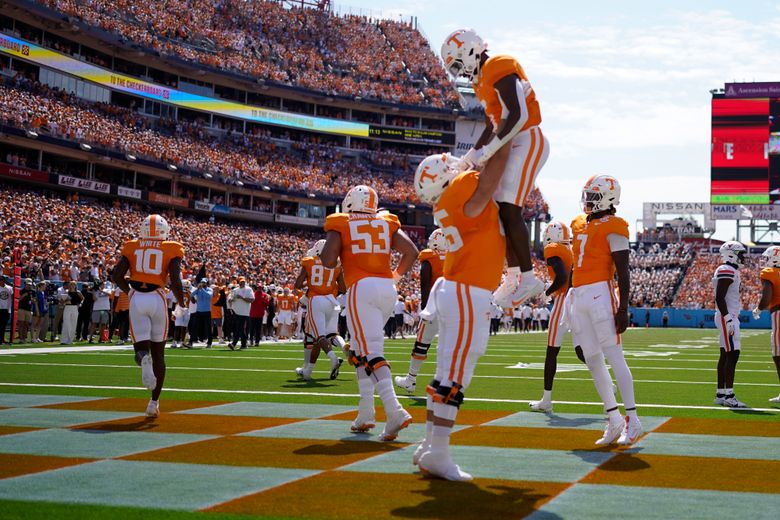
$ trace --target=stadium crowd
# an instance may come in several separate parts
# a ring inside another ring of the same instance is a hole
[[[201,123],[149,118],[133,110],[103,103],[91,103],[72,95],[17,74],[10,84],[0,88],[0,123],[106,148],[129,153],[165,164],[172,164],[212,175],[215,179],[230,183],[239,180],[300,193],[340,197],[351,187],[369,178],[383,201],[388,203],[405,204],[416,201],[410,171],[413,164],[408,155],[387,151],[371,151],[363,159],[345,157],[340,149],[312,138],[293,142],[289,149],[279,146],[263,132],[252,135],[229,132],[219,137],[212,135]],[[534,189],[526,203],[526,216],[532,218],[548,212],[548,206],[538,189]]]
[[[119,36],[130,43],[170,56],[279,83],[301,87],[332,95],[339,95],[440,108],[459,108],[458,96],[422,33],[402,22],[373,20],[355,15],[337,16],[327,11],[307,8],[286,8],[281,2],[254,0],[159,0],[141,3],[130,0],[93,0],[86,2],[71,0],[37,0],[43,5]]]
[[[693,257],[693,252],[690,244],[677,243],[669,244],[665,249],[656,243],[646,247],[641,242],[636,249],[632,249],[630,253],[630,271],[631,281],[630,304],[634,306],[647,307],[659,307],[671,304],[675,290],[680,282],[686,268],[690,263]]]
[[[712,281],[715,270],[721,262],[719,254],[702,253],[697,255],[689,268],[677,293],[673,306],[683,308],[692,308],[715,309],[714,290]],[[761,293],[761,284],[759,276],[762,257],[758,256],[746,256],[744,267],[740,269],[741,288],[740,289],[742,309],[752,309],[756,306]]]

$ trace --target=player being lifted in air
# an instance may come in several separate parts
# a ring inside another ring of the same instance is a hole
[[[523,205],[534,186],[536,177],[549,156],[549,143],[539,127],[541,120],[540,108],[534,91],[521,65],[512,57],[505,55],[488,56],[487,43],[471,29],[460,29],[449,35],[442,46],[441,55],[447,69],[453,77],[461,76],[472,82],[475,94],[485,109],[487,127],[474,145],[460,160],[457,168],[462,171],[486,165],[500,148],[508,147],[509,157],[494,195],[500,209],[499,214],[506,235],[508,272],[503,282],[493,296],[497,304],[506,308],[514,307],[526,300],[541,294],[544,290],[544,284],[534,276],[528,230],[523,217]]]
[[[421,251],[418,258],[420,262],[420,284],[421,308],[425,310],[429,297],[430,291],[437,280],[442,276],[445,258],[448,247],[448,240],[440,229],[436,229],[431,234],[428,240],[428,248]],[[427,353],[438,331],[438,322],[421,319],[418,328],[417,336],[412,351],[409,370],[406,376],[395,376],[396,385],[413,394],[416,387],[416,379],[423,362],[427,357]]]
[[[719,333],[720,349],[720,354],[717,366],[717,390],[714,403],[733,408],[743,408],[748,406],[738,400],[734,394],[733,388],[736,366],[740,355],[741,343],[739,319],[739,313],[741,308],[740,295],[741,279],[739,270],[744,264],[744,257],[747,251],[744,245],[735,241],[727,241],[718,249],[722,262],[716,269],[712,281],[715,292],[715,324]]]
[[[395,283],[412,268],[418,253],[416,246],[401,229],[401,224],[396,216],[386,212],[378,213],[378,197],[374,189],[363,185],[352,187],[341,204],[343,212],[327,216],[324,227],[327,237],[320,258],[325,268],[336,269],[340,257],[347,289],[347,322],[352,345],[347,351],[348,359],[356,368],[360,399],[357,417],[352,424],[352,431],[363,432],[375,427],[374,390],[378,393],[384,407],[387,419],[381,440],[393,441],[400,431],[411,423],[412,417],[400,404],[395,393],[390,367],[384,356],[384,325],[392,314],[397,297]],[[395,270],[391,268],[391,253],[394,249],[401,255]]]
[[[139,239],[126,241],[121,250],[121,255],[112,273],[113,280],[130,298],[129,311],[130,329],[133,340],[136,362],[141,368],[143,385],[152,392],[146,411],[146,417],[159,417],[159,398],[163,385],[166,370],[164,352],[169,320],[166,297],[164,290],[169,277],[171,289],[178,305],[184,307],[184,298],[180,269],[185,250],[180,243],[167,240],[170,228],[168,223],[162,216],[156,214],[146,217],[141,226]]]
[[[533,411],[552,412],[552,390],[554,378],[557,370],[557,357],[563,342],[563,338],[569,327],[563,316],[572,266],[571,233],[568,226],[562,222],[551,222],[546,228],[543,235],[544,255],[549,274],[552,279],[551,285],[545,290],[545,295],[554,299],[552,311],[550,317],[547,339],[547,346],[544,370],[544,390],[542,399],[538,401],[532,401],[528,404]],[[572,338],[578,358],[585,362],[581,346],[577,345],[575,338]]]
[[[444,265],[443,279],[435,284],[421,317],[428,320],[437,319],[440,324],[435,377],[428,386],[426,436],[413,455],[413,461],[423,471],[445,479],[459,481],[472,480],[471,475],[463,471],[453,461],[449,452],[449,440],[460,407],[473,375],[477,361],[486,351],[490,328],[492,291],[499,285],[504,264],[506,242],[500,227],[498,206],[492,197],[499,182],[509,154],[509,149],[501,149],[482,172],[471,170],[459,173],[456,159],[447,154],[437,154],[424,159],[417,168],[414,181],[418,198],[434,206],[434,215],[449,243]]]
[[[628,223],[616,215],[616,207],[620,201],[620,185],[616,179],[606,174],[589,178],[582,190],[582,202],[584,213],[575,218],[571,223],[573,260],[572,287],[568,293],[565,313],[573,336],[582,347],[583,355],[608,415],[608,423],[602,436],[595,445],[608,445],[617,440],[619,444],[634,444],[642,433],[642,426],[637,416],[632,374],[624,358],[621,335],[628,327],[628,309],[630,286],[629,263],[629,238]],[[605,362],[605,356],[613,370],[626,412],[625,420],[621,415],[613,391],[611,378]],[[617,273],[618,295],[615,290],[614,280]]]
[[[767,308],[770,312],[772,326],[771,333],[771,340],[772,356],[780,380],[780,246],[769,246],[762,255],[764,264],[760,274],[762,289],[761,299],[753,313],[757,320],[760,316],[760,311]],[[780,395],[768,399],[773,403],[780,403]]]
[[[331,363],[330,379],[337,379],[342,360],[337,357],[334,347],[341,353],[345,343],[342,337],[338,335],[338,319],[340,308],[336,299],[337,295],[346,292],[341,266],[331,269],[324,267],[319,257],[325,244],[325,239],[317,241],[301,261],[301,269],[294,286],[297,291],[305,286],[308,305],[304,327],[304,366],[296,369],[296,373],[304,379],[309,381],[320,350],[325,352]]]

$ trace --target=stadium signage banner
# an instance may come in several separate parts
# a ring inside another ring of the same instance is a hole
[[[0,164],[0,175],[39,182],[49,183],[49,176],[47,173],[23,167],[9,165],[7,164]]]
[[[439,131],[413,128],[394,128],[382,127],[371,125],[369,128],[369,136],[381,139],[427,144],[444,145],[451,146],[455,144],[455,136],[451,133],[447,133]]]
[[[725,83],[725,98],[771,98],[780,97],[780,82],[757,82],[753,83]]]
[[[270,213],[259,212],[255,211],[238,208],[232,208],[232,206],[229,210],[229,214],[244,218],[260,221],[270,222],[274,220],[274,215]]]
[[[187,108],[254,122],[281,126],[317,132],[363,137],[369,137],[369,124],[359,123],[284,112],[194,94],[123,75],[76,59],[26,41],[6,35],[0,35],[0,52],[21,59],[118,91],[148,99]]]
[[[210,203],[199,201],[195,201],[194,204],[194,209],[209,212],[211,212],[214,206],[215,205]]]
[[[120,196],[129,198],[140,199],[142,198],[142,190],[135,189],[119,186],[117,189],[117,194]]]
[[[63,175],[58,175],[58,185],[79,189],[77,190],[84,190],[102,193],[110,193],[110,184],[88,179],[77,178]]]
[[[149,201],[168,205],[173,206],[185,207],[189,207],[189,200],[183,198],[152,192],[150,192],[148,196]]]
[[[747,219],[768,220],[780,220],[780,206],[774,205],[748,205],[744,206],[736,205],[712,205],[711,209],[712,213],[712,218],[718,220],[743,220]]]
[[[275,215],[275,219],[277,222],[295,224],[309,226],[320,226],[323,224],[323,220],[318,218],[302,217],[291,215],[280,215]]]

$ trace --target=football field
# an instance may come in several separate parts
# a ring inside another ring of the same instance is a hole
[[[767,331],[743,331],[743,350],[737,370],[735,395],[753,408],[733,411],[713,405],[717,339],[715,330],[681,329],[636,329],[625,333],[625,352],[633,374],[644,436],[633,448],[594,448],[604,426],[602,408],[586,367],[578,361],[569,342],[563,343],[554,390],[553,414],[529,413],[527,401],[541,398],[546,336],[538,333],[494,336],[479,364],[452,437],[453,459],[476,477],[471,483],[454,483],[422,477],[411,463],[411,454],[424,432],[424,384],[431,378],[435,355],[424,365],[415,396],[398,392],[415,422],[390,444],[377,441],[384,417],[379,407],[375,434],[351,434],[348,428],[356,413],[357,393],[354,372],[345,366],[338,380],[330,381],[327,358],[321,356],[313,383],[299,380],[293,372],[302,360],[300,343],[271,343],[239,352],[222,348],[167,351],[167,373],[158,420],[143,417],[148,397],[129,348],[120,346],[63,348],[46,344],[0,349],[0,518],[240,518],[321,518],[326,519],[393,518],[602,518],[609,510],[642,518],[776,518],[780,507],[780,407],[766,401],[780,392]],[[408,367],[411,340],[388,341],[386,352],[395,374],[403,375]]]

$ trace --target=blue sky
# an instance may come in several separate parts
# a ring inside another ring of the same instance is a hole
[[[551,143],[551,155],[537,182],[549,201],[554,218],[568,221],[579,211],[579,191],[585,179],[595,173],[608,173],[620,179],[624,193],[619,211],[634,227],[645,201],[708,201],[709,195],[710,90],[728,81],[780,81],[780,2],[752,1],[671,1],[635,2],[599,1],[590,2],[452,1],[376,0],[369,2],[349,1],[356,9],[372,9],[388,17],[415,15],[436,50],[450,31],[464,26],[473,28],[488,41],[490,52],[512,54],[522,63],[540,101],[544,130]],[[720,223],[716,237],[730,239],[734,234],[734,224]]]

